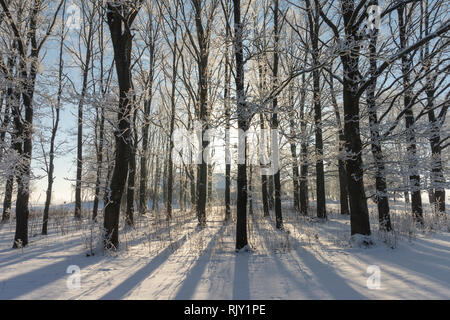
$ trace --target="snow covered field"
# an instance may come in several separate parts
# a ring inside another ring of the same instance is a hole
[[[251,251],[234,253],[234,223],[224,224],[222,209],[210,209],[208,217],[208,226],[198,231],[194,214],[177,212],[169,227],[162,218],[138,217],[135,230],[121,230],[121,251],[113,255],[103,252],[98,245],[100,241],[98,226],[92,226],[86,221],[77,225],[68,217],[62,216],[52,222],[49,236],[31,236],[29,246],[23,249],[11,250],[14,225],[2,225],[0,231],[0,299],[257,299],[450,299],[450,237],[448,218],[437,221],[427,220],[429,224],[424,230],[416,230],[404,214],[392,212],[396,234],[388,237],[376,231],[376,216],[372,214],[374,246],[368,248],[352,247],[349,241],[350,225],[347,217],[331,213],[327,222],[321,222],[311,218],[285,217],[286,232],[275,231],[272,221],[259,215],[250,216],[248,224]],[[39,234],[39,223],[30,225],[32,234]],[[80,273],[67,273],[79,268]],[[377,288],[377,275],[379,275],[379,288]],[[96,254],[87,256],[92,251]],[[78,274],[80,281],[77,287]]]

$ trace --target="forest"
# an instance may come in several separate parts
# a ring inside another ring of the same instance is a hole
[[[328,295],[314,289],[304,296],[300,285],[281,294],[283,286],[274,283],[274,298],[380,298],[372,291],[366,294],[346,280],[363,272],[352,265],[346,275],[340,274],[347,254],[382,269],[394,272],[381,285],[399,289],[386,295],[393,298],[449,298],[450,207],[450,122],[447,117],[450,101],[450,2],[439,0],[0,0],[0,194],[3,198],[0,232],[0,269],[6,268],[0,279],[16,289],[0,295],[2,299],[26,297],[35,290],[25,284],[40,277],[33,262],[40,255],[54,262],[53,267],[61,282],[69,264],[87,268],[91,263],[108,264],[108,269],[127,269],[127,256],[146,257],[148,265],[120,283],[97,294],[69,292],[63,298],[125,298],[131,291],[138,298],[270,298],[263,289],[252,289],[251,270],[262,264],[266,255],[275,266],[287,259],[286,278],[298,259],[321,265],[335,276],[328,284],[311,280],[328,290]],[[411,261],[418,289],[413,290],[394,276],[402,262]],[[160,282],[172,283],[182,265],[191,265],[186,275],[172,291],[158,291]],[[227,270],[226,259],[235,259],[234,280],[217,277],[211,269]],[[133,291],[139,282],[152,280],[154,291]],[[216,293],[219,280],[232,285],[229,294]],[[58,266],[54,250],[64,251],[68,261]],[[266,267],[259,276],[263,279],[279,272]],[[30,265],[19,273],[13,266],[21,261]],[[200,290],[207,276],[212,278],[209,289]],[[41,290],[57,280],[44,278]],[[427,287],[425,279],[435,273],[434,282]],[[430,259],[430,267],[412,262]],[[178,263],[163,268],[171,256]]]

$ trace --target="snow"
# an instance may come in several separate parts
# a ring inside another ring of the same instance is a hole
[[[97,246],[94,256],[87,256],[86,243],[90,241],[90,229],[87,221],[81,226],[68,223],[65,229],[58,228],[56,223],[50,226],[50,233],[47,237],[38,235],[30,238],[30,245],[22,249],[11,250],[14,228],[13,224],[2,225],[0,231],[0,299],[209,299],[213,300],[248,299],[450,299],[450,235],[448,231],[418,231],[411,237],[398,235],[395,241],[389,240],[385,243],[379,233],[374,232],[371,239],[375,244],[369,247],[351,245],[349,218],[330,212],[328,221],[324,222],[309,218],[299,218],[292,215],[285,218],[285,232],[275,230],[273,221],[258,215],[250,216],[248,225],[250,250],[234,251],[235,222],[223,223],[223,208],[209,209],[207,227],[198,230],[194,213],[175,212],[174,221],[168,226],[162,217],[137,217],[136,230],[124,230],[121,234],[121,250],[114,254],[103,252]],[[69,266],[78,266],[81,271],[79,288],[72,286],[74,274],[67,273]],[[378,282],[373,278],[379,269],[379,288],[368,288],[368,284]],[[94,231],[93,242],[99,242]],[[38,227],[34,227],[32,233],[37,233]]]

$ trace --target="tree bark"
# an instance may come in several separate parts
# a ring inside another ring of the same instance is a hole
[[[154,183],[152,195],[152,211],[158,210],[159,206],[159,192],[161,168],[160,167],[160,156],[159,152],[154,156],[156,157],[155,166]],[[161,137],[158,137],[158,141],[156,150],[159,150],[161,143]]]
[[[133,113],[132,128],[133,136],[132,140],[129,145],[130,150],[129,167],[127,183],[127,200],[126,219],[126,223],[129,227],[134,225],[134,213],[135,195],[136,169],[136,145],[138,138],[136,125],[137,111],[136,107]]]
[[[230,37],[230,31],[228,27],[226,27],[226,33],[225,64],[225,77],[224,94],[225,122],[226,120],[225,129],[225,193],[225,221],[229,221],[231,218],[231,203],[230,205],[231,197],[231,165],[230,142],[231,114],[230,97],[231,78],[229,50],[228,41]]]
[[[301,147],[300,154],[301,158],[300,175],[299,195],[300,205],[300,211],[301,215],[306,216],[308,215],[308,169],[309,165],[308,156],[308,148],[307,127],[307,123],[305,119],[305,106],[303,103],[300,107],[300,116],[301,122],[300,126],[302,138],[301,143]],[[305,91],[303,86],[302,95],[305,96]],[[304,78],[302,83],[305,83]]]
[[[376,79],[368,87],[366,92],[367,98],[367,104],[369,111],[369,124],[371,136],[371,148],[375,163],[376,171],[375,175],[376,185],[375,203],[377,203],[379,218],[379,226],[381,230],[388,231],[392,230],[390,215],[390,211],[388,199],[384,157],[382,150],[380,132],[380,125],[378,119],[375,93],[376,87]],[[370,74],[373,76],[377,69],[376,56],[377,30],[372,30],[371,32],[369,46],[369,52]]]
[[[243,40],[243,27],[241,21],[241,4],[240,0],[233,0],[234,22],[234,29],[235,33],[234,38],[235,64],[235,79],[237,102],[238,128],[239,129],[239,157],[237,179],[237,212],[236,235],[236,250],[240,250],[248,245],[247,232],[247,161],[246,146],[247,144],[245,134],[248,128],[248,116],[245,96],[244,79]]]
[[[299,170],[297,156],[297,148],[295,142],[295,138],[296,134],[295,129],[295,124],[293,119],[291,117],[290,124],[290,133],[291,137],[290,146],[292,161],[293,186],[294,209],[298,212],[300,212],[300,202],[299,181]]]
[[[167,218],[169,221],[172,217],[172,205],[173,185],[174,181],[173,176],[173,162],[172,155],[174,146],[173,137],[173,133],[175,129],[175,121],[176,111],[175,96],[177,71],[178,65],[178,60],[177,49],[175,46],[172,50],[172,75],[171,82],[172,80],[171,97],[171,108],[169,130],[169,140],[168,163],[168,184],[167,207]],[[173,35],[176,40],[177,34],[177,29],[176,27]],[[173,45],[176,46],[176,44]]]
[[[106,205],[104,218],[105,240],[104,244],[106,249],[113,249],[117,250],[119,246],[119,217],[122,197],[128,173],[128,168],[130,153],[130,130],[132,99],[132,94],[131,60],[132,42],[131,25],[138,12],[138,8],[130,9],[127,4],[122,4],[113,0],[113,2],[108,2],[108,7],[107,20],[110,31],[114,49],[114,57],[120,93],[117,119],[118,125],[118,129],[115,133],[115,140],[116,144],[114,166],[110,186],[109,203]],[[127,24],[123,24],[122,17],[125,13]]]
[[[9,84],[6,90],[5,101],[5,109],[1,127],[0,139],[4,144],[6,136],[6,133],[11,121],[11,115],[14,111],[15,105],[20,103],[20,94],[14,86],[13,70],[16,64],[16,58],[12,56],[8,57],[7,68],[4,72],[9,82]],[[2,222],[5,222],[9,220],[11,211],[13,189],[15,174],[13,171],[8,177],[6,182],[4,198],[3,205]],[[15,133],[11,133],[11,148],[14,149]],[[3,148],[0,152],[1,152],[1,157],[3,157]],[[17,49],[13,42],[12,48]]]
[[[100,26],[99,46],[101,47],[100,52],[100,89],[102,96],[102,98],[100,106],[96,106],[96,120],[95,124],[96,140],[96,157],[97,165],[96,180],[94,198],[92,217],[92,221],[96,221],[98,213],[99,198],[101,185],[103,161],[104,141],[105,113],[105,109],[104,102],[105,104],[106,91],[109,87],[104,85],[104,34],[103,23],[105,19],[101,18],[102,22]],[[104,206],[107,204],[104,202]],[[105,192],[106,195],[106,189]]]
[[[436,117],[434,113],[434,90],[431,89],[426,91],[427,97],[428,119],[431,127],[429,140],[431,151],[431,181],[433,198],[432,199],[436,212],[444,214],[446,210],[445,207],[446,193],[444,188],[446,181],[443,173],[441,141],[441,134],[440,130],[441,124],[441,119]]]
[[[316,174],[316,187],[317,217],[323,219],[327,218],[326,210],[325,187],[325,179],[323,157],[323,143],[322,120],[322,109],[320,91],[320,69],[316,69],[312,72],[313,78],[313,94],[314,114],[315,136]],[[316,66],[319,64],[319,30],[320,32],[319,15],[317,4],[316,1],[314,10],[310,1],[311,0],[306,0],[308,17],[309,22],[309,26],[313,65]]]
[[[34,94],[36,75],[37,77],[37,66],[32,63],[32,69],[29,78],[26,70],[24,58],[21,59],[20,66],[25,86],[22,96],[25,112],[25,119],[21,119],[20,111],[18,105],[14,117],[17,138],[22,138],[23,142],[17,141],[14,143],[15,149],[22,159],[19,170],[17,172],[16,224],[16,227],[13,248],[25,247],[28,243],[28,224],[29,210],[30,184],[31,168],[32,146],[32,132],[34,111],[32,102]],[[35,20],[32,24],[36,24]]]
[[[3,204],[2,222],[6,222],[9,221],[11,213],[12,198],[13,190],[14,179],[14,175],[10,175],[7,179],[5,188],[5,192]]]
[[[431,167],[429,196],[430,204],[436,213],[446,214],[445,204],[446,200],[445,183],[446,183],[442,165],[441,130],[448,109],[448,105],[441,108],[441,110],[436,118],[435,110],[435,89],[436,78],[430,70],[432,61],[429,57],[428,59],[424,59],[423,63],[426,74],[426,89],[427,103],[426,107],[430,129],[430,133],[429,140],[431,152]],[[426,1],[422,13],[425,37],[429,35],[429,26],[428,1]],[[430,53],[430,44],[427,42],[424,49],[424,53],[425,57],[428,57]]]
[[[402,67],[404,94],[405,121],[407,145],[407,157],[408,163],[411,199],[411,206],[414,218],[419,223],[423,224],[423,212],[421,195],[420,178],[418,171],[417,151],[415,131],[415,120],[412,108],[413,96],[411,85],[410,76],[412,61],[412,56],[404,54],[401,59]],[[406,30],[408,22],[405,16],[405,6],[401,5],[397,10],[399,22],[399,29],[400,45],[401,49],[405,49],[407,46],[407,39]]]
[[[146,213],[147,209],[147,190],[148,170],[148,154],[149,140],[150,120],[150,116],[153,93],[154,71],[154,45],[150,51],[151,63],[148,82],[147,86],[149,91],[148,96],[144,103],[144,122],[142,126],[142,147],[140,161],[140,168],[139,201],[139,213],[142,215]]]
[[[271,127],[272,131],[272,162],[275,162],[275,172],[273,176],[274,178],[274,196],[276,227],[278,229],[283,229],[283,222],[281,204],[281,189],[280,176],[279,153],[278,130],[278,100],[276,96],[273,100],[273,110]],[[279,22],[278,18],[279,12],[279,4],[278,0],[273,0],[274,22],[274,41],[273,70],[273,86],[275,89],[278,84],[279,53]]]
[[[204,30],[204,26],[202,20],[202,11],[204,11],[204,5],[201,0],[195,0],[193,1],[198,44],[198,55],[197,59],[198,73],[199,118],[202,126],[201,139],[201,158],[197,166],[197,211],[198,225],[202,227],[206,226],[206,213],[207,187],[207,164],[202,153],[209,147],[209,141],[205,137],[206,133],[210,126],[209,123],[210,112],[208,104],[208,71],[209,49],[209,33]]]
[[[350,211],[351,235],[359,234],[367,236],[371,235],[368,209],[363,177],[362,146],[360,131],[360,116],[359,101],[360,97],[357,91],[360,83],[359,65],[359,57],[360,43],[358,39],[357,31],[352,24],[352,19],[354,12],[354,0],[350,1],[345,1],[341,2],[344,22],[347,50],[343,51],[340,55],[343,67],[343,91],[344,113],[344,133],[346,142],[345,147],[349,155],[346,161],[347,180],[349,195]]]
[[[371,235],[370,229],[369,217],[364,185],[363,178],[362,159],[361,155],[362,149],[362,145],[360,137],[359,120],[359,99],[355,99],[352,90],[356,84],[344,79],[344,111],[345,113],[344,132],[346,139],[346,148],[352,156],[346,161],[347,181],[349,195],[349,199],[351,215],[351,234]]]
[[[264,217],[270,216],[269,210],[270,204],[269,206],[268,183],[268,178],[266,174],[264,174],[264,170],[261,170],[261,187],[263,207],[263,213]],[[264,113],[260,111],[259,115],[261,136],[261,140],[260,144],[262,149],[260,150],[260,154],[261,160],[260,158],[261,169],[265,165],[265,161],[264,156],[266,153],[266,142],[268,138],[265,135],[265,120]],[[261,60],[258,67],[259,71],[259,84],[260,94],[262,95],[264,89],[266,85],[265,80],[265,74]]]
[[[330,90],[331,98],[335,113],[335,115],[338,127],[338,137],[339,145],[338,149],[339,153],[338,166],[339,184],[340,190],[340,208],[341,214],[345,215],[349,215],[348,189],[346,177],[345,161],[341,158],[344,150],[345,140],[345,136],[338,104],[337,102],[333,84],[333,76],[334,75],[330,74]]]

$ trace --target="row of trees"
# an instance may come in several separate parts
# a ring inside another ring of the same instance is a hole
[[[210,0],[169,1],[161,0],[107,1],[81,0],[72,2],[0,0],[1,10],[0,92],[1,112],[1,171],[5,186],[3,220],[8,220],[16,181],[16,231],[14,247],[26,245],[33,145],[39,136],[40,147],[34,159],[43,162],[48,182],[42,232],[46,235],[54,176],[54,163],[60,143],[57,137],[62,107],[77,109],[75,204],[75,218],[82,219],[82,193],[86,191],[94,203],[91,218],[97,220],[100,204],[104,203],[105,248],[119,248],[119,212],[124,211],[127,225],[134,225],[135,205],[140,215],[159,207],[161,192],[167,219],[172,218],[175,195],[180,209],[191,207],[197,214],[199,226],[206,226],[207,206],[214,194],[214,172],[224,172],[225,220],[231,219],[232,181],[236,179],[237,250],[247,246],[247,211],[252,213],[255,201],[260,199],[265,216],[274,211],[276,228],[283,230],[282,199],[292,200],[293,207],[300,215],[315,214],[320,219],[327,219],[326,199],[338,188],[341,214],[350,214],[351,233],[370,237],[368,198],[377,204],[380,229],[391,231],[389,199],[402,193],[405,201],[411,196],[411,211],[417,222],[424,223],[421,191],[427,190],[435,213],[445,213],[446,164],[448,160],[449,126],[446,117],[449,104],[449,21],[445,1],[392,0],[382,3],[372,0],[326,2],[318,0],[281,1],[277,0]],[[198,136],[200,151],[209,149],[211,161],[192,152],[177,162],[176,129],[194,130],[197,122],[201,125]],[[233,138],[226,129],[223,135],[226,163],[222,169],[214,155],[222,156],[208,135],[212,128],[239,128],[237,166],[232,166]],[[259,131],[259,148],[253,149],[245,132],[252,128]],[[254,165],[254,154],[268,153],[276,171],[269,175],[264,157],[257,156],[258,167]],[[33,126],[35,110],[50,110],[49,116]],[[42,66],[47,49],[56,62],[46,71]],[[316,203],[314,212],[308,205],[311,199]]]

